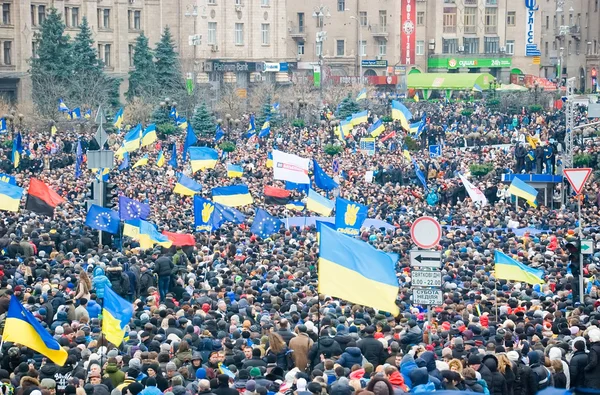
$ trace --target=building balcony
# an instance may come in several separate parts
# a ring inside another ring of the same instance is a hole
[[[572,25],[574,26],[570,26],[569,31],[570,33],[574,38],[579,40],[581,37],[581,29],[579,25]]]
[[[302,25],[303,26],[294,26],[296,25],[289,27],[289,34],[291,38],[301,41],[305,41],[307,35],[306,30],[306,26]]]
[[[388,26],[386,25],[370,25],[370,31],[372,36],[378,38],[383,38],[387,39],[389,33],[388,32]]]

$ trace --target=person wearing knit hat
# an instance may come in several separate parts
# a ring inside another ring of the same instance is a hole
[[[136,395],[137,395],[143,391],[144,390],[144,386],[141,383],[135,382],[130,384],[126,387],[126,391],[125,394]]]

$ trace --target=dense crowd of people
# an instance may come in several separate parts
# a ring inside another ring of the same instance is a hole
[[[214,168],[192,174],[188,163],[159,167],[154,159],[160,149],[169,158],[173,143],[181,154],[183,136],[171,137],[131,154],[131,164],[147,152],[151,159],[147,166],[110,171],[109,178],[120,194],[151,205],[149,220],[162,230],[194,235],[195,245],[141,250],[139,240],[116,236],[100,245],[97,231],[85,226],[87,191],[95,175],[88,171],[76,179],[74,166],[77,142],[88,148],[92,136],[60,131],[56,134],[21,131],[25,150],[18,168],[11,166],[11,133],[0,136],[4,141],[0,169],[26,188],[32,175],[41,179],[67,200],[49,218],[26,211],[0,213],[0,314],[3,321],[13,294],[69,353],[64,367],[16,343],[3,342],[0,348],[0,389],[4,395],[78,394],[97,395],[261,395],[278,393],[285,395],[394,395],[452,389],[495,395],[532,395],[547,387],[600,389],[600,275],[600,251],[585,258],[585,302],[580,304],[565,244],[575,237],[578,222],[575,197],[536,207],[515,203],[499,175],[512,172],[535,171],[557,174],[564,145],[564,115],[554,110],[539,114],[499,114],[476,104],[450,103],[427,107],[427,127],[416,140],[423,144],[409,153],[426,178],[427,190],[417,176],[414,165],[403,152],[407,135],[396,122],[385,127],[398,133],[377,146],[375,155],[360,153],[358,142],[370,125],[357,125],[336,157],[340,164],[338,196],[369,206],[369,217],[390,223],[394,230],[362,228],[359,238],[383,251],[397,254],[399,317],[318,293],[317,279],[319,248],[315,226],[282,228],[267,239],[251,234],[250,223],[258,206],[279,218],[315,215],[309,212],[295,213],[284,206],[264,203],[263,186],[284,186],[265,164],[272,148],[314,159],[331,174],[333,158],[322,150],[332,133],[318,123],[304,128],[273,126],[269,138],[245,140],[243,133],[227,135],[238,147]],[[439,247],[442,253],[443,305],[430,307],[433,319],[427,322],[427,306],[414,305],[411,298],[411,269],[408,262],[411,222],[423,215],[435,216],[445,228]],[[212,187],[241,183],[248,184],[255,204],[239,208],[250,219],[242,224],[227,223],[213,232],[195,233],[192,198],[173,193],[178,171],[194,178],[202,185],[201,195],[209,198]],[[122,345],[116,348],[101,335],[102,301],[106,285],[134,304],[135,311]],[[545,283],[537,286],[494,278],[494,253],[498,249],[531,267],[543,270]],[[582,219],[585,237],[600,245],[600,187],[590,181],[583,198]],[[524,168],[517,154],[520,146],[529,150],[532,137],[543,147],[553,146],[552,157]],[[489,205],[473,204],[457,175],[465,175],[487,195]],[[228,179],[225,162],[243,164],[243,178]],[[484,176],[471,175],[472,164],[493,164],[493,171]],[[600,149],[591,140],[579,149],[595,159]],[[431,159],[427,145],[442,144],[442,156]],[[123,138],[112,136],[111,146],[115,151]],[[294,190],[293,198],[304,199],[303,192]],[[211,137],[196,144],[215,145]],[[421,103],[411,107],[417,119]],[[473,110],[469,117],[462,112],[465,105]],[[159,285],[166,288],[162,298]]]

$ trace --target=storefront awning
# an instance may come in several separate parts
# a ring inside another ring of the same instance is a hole
[[[461,89],[472,89],[475,85],[484,90],[489,88],[489,84],[494,78],[491,74],[485,73],[422,73],[420,74],[409,74],[407,77],[407,84],[408,88],[419,89],[437,89],[444,90],[448,89],[452,90]]]

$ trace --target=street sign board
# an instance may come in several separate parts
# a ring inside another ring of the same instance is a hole
[[[429,148],[429,152],[430,158],[436,158],[441,156],[442,154],[442,150],[441,145],[430,145]]]
[[[441,287],[442,283],[442,273],[439,271],[417,271],[415,270],[411,272],[411,282],[412,286],[440,287]]]
[[[441,268],[441,253],[437,251],[417,250],[410,250],[410,263],[411,267],[432,268]]]
[[[581,254],[586,255],[591,255],[594,253],[593,248],[593,240],[589,239],[582,239],[581,242]]]
[[[88,149],[87,154],[87,163],[88,169],[112,168],[114,165],[114,152],[109,150],[95,150],[89,151]]]
[[[443,294],[441,289],[433,289],[417,288],[413,288],[412,291],[413,300],[413,304],[421,305],[438,306],[443,303]]]
[[[438,221],[431,217],[424,216],[415,220],[410,229],[411,237],[414,243],[420,248],[427,249],[437,246],[441,237],[441,227]]]
[[[338,174],[339,170],[339,162],[337,158],[333,160],[332,165],[332,170],[334,174]]]
[[[584,186],[592,171],[592,168],[572,168],[570,169],[564,169],[563,173],[571,185],[576,194],[580,194]]]

